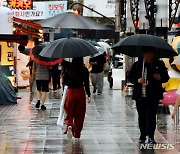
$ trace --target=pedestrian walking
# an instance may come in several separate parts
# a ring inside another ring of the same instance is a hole
[[[136,101],[136,105],[138,114],[140,133],[139,143],[145,144],[146,140],[147,135],[148,137],[148,143],[150,144],[154,144],[156,143],[154,137],[156,126],[156,119],[157,109],[159,102],[163,97],[163,94],[162,83],[166,83],[169,79],[168,73],[164,63],[161,61],[155,58],[155,53],[154,53],[152,48],[146,48],[143,53],[144,57],[144,60],[140,59],[136,62],[134,64],[129,72],[128,78],[130,82],[134,84],[134,89],[132,98]]]
[[[90,61],[89,62],[92,66],[91,75],[91,79],[92,83],[94,90],[93,88],[93,93],[99,92],[98,93],[98,95],[101,95],[103,91],[104,75],[104,70],[106,62],[105,56],[102,54],[100,55],[99,56],[90,58]]]
[[[40,65],[36,63],[34,63],[33,66],[32,75],[33,73],[33,79],[36,80],[37,92],[36,91],[37,96],[37,100],[38,100],[35,106],[37,108],[39,108],[41,104],[41,110],[46,110],[46,108],[44,104],[45,104],[47,92],[49,92],[49,86],[48,88],[49,80],[49,75],[50,75],[49,71],[49,67],[47,66]]]
[[[86,99],[85,90],[88,97],[88,103],[90,103],[90,92],[89,77],[89,73],[83,62],[83,58],[74,58],[72,61],[68,70],[64,75],[65,80],[66,79],[65,83],[68,87],[66,96],[65,109],[67,115],[65,119],[65,122],[67,126],[65,133],[70,140],[72,137],[73,136],[78,139],[80,138],[83,127],[84,120],[86,109]]]
[[[32,101],[35,91],[34,85],[35,81],[34,82],[32,74],[33,64],[33,60],[30,58],[28,63],[27,63],[26,67],[29,67],[30,73],[29,81],[30,87],[30,100]]]
[[[60,64],[59,64],[52,66],[51,73],[52,77],[53,89],[54,93],[56,93],[58,89],[59,90],[61,88],[60,83],[61,69],[61,68]]]

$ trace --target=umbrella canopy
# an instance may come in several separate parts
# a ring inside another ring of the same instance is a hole
[[[38,64],[46,66],[50,66],[55,65],[62,62],[63,59],[61,57],[60,59],[46,58],[39,55],[39,54],[42,50],[48,43],[42,43],[37,45],[31,50],[30,51],[30,56],[34,62],[36,62]]]
[[[150,35],[138,34],[136,35],[134,35],[127,37],[124,39],[120,41],[116,44],[114,45],[112,49],[113,49],[117,52],[119,52],[123,54],[125,54],[132,57],[139,57],[143,55],[143,51],[144,47],[148,48],[153,48],[153,49],[155,53],[158,58],[170,58],[176,56],[177,56],[177,54],[171,46],[163,39],[159,37]]]
[[[96,46],[95,46],[97,49],[98,51],[99,52],[94,55],[91,57],[96,57],[104,53],[104,51],[102,47]]]
[[[95,46],[100,47],[100,46],[97,42],[93,41],[89,41],[91,44]]]
[[[64,39],[59,39],[51,43],[44,48],[40,54],[40,56],[50,58],[72,58],[81,57],[90,56],[95,54],[98,53],[98,50],[90,43],[89,42],[79,38],[62,38]]]
[[[97,42],[102,48],[104,51],[105,52],[107,52],[110,48],[111,50],[111,46],[107,43],[105,42]]]
[[[44,19],[38,22],[38,24],[42,25],[42,27],[49,28],[58,28],[75,29],[94,30],[110,30],[112,29],[108,28],[107,27],[96,22],[95,21],[83,16],[76,14],[73,12],[67,12],[62,14],[46,19]]]

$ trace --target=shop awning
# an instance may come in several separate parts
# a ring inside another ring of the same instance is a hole
[[[39,24],[32,21],[23,20],[15,17],[13,17],[14,27],[18,30],[22,31],[23,33],[31,36],[37,38],[43,38],[43,27]]]

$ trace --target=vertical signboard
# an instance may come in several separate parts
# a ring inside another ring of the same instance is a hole
[[[5,42],[0,42],[1,54],[1,67],[2,71],[11,81],[13,84],[14,76],[14,56],[13,54],[14,50],[13,43]]]

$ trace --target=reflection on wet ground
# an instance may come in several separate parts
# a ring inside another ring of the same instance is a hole
[[[95,154],[101,153],[106,154],[136,154],[140,153],[157,154],[175,154],[180,153],[180,127],[175,128],[171,119],[170,115],[158,115],[158,122],[156,134],[156,139],[158,143],[172,144],[176,147],[172,149],[139,150],[138,143],[139,132],[137,122],[137,115],[134,103],[130,98],[125,96],[120,90],[110,90],[105,84],[105,89],[102,96],[93,95],[93,99],[92,103],[87,105],[87,112],[81,140],[77,141],[66,139],[60,127],[56,125],[57,118],[59,113],[59,107],[61,94],[54,96],[54,94],[50,92],[46,105],[48,110],[46,111],[37,110],[34,106],[36,102],[35,98],[30,104],[29,97],[29,93],[20,93],[22,99],[18,100],[18,105],[0,106],[0,154],[59,154],[63,153],[68,154],[74,153]]]

